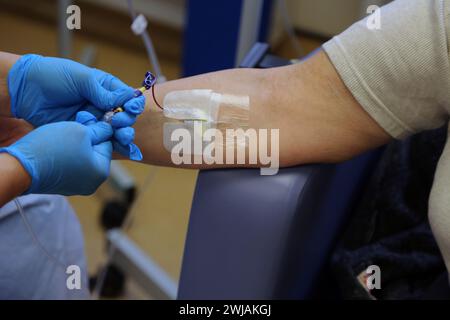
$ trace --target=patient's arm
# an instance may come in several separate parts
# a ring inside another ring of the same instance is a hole
[[[319,51],[314,56],[300,64],[279,68],[262,70],[252,69],[237,69],[218,72],[173,81],[157,85],[155,90],[157,99],[160,103],[168,92],[175,90],[194,89],[212,89],[218,92],[239,95],[248,95],[250,99],[250,128],[280,129],[280,166],[288,166],[316,162],[335,162],[348,159],[362,152],[388,142],[390,137],[362,108],[344,85],[324,51]],[[172,166],[170,154],[163,146],[163,124],[167,120],[154,103],[150,93],[147,93],[147,110],[139,118],[135,126],[136,132],[136,143],[141,149],[146,163],[159,165]],[[200,165],[199,168],[208,168],[212,166]]]

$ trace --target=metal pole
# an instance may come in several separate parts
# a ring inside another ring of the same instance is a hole
[[[66,9],[72,4],[72,0],[58,0],[58,49],[60,57],[69,58],[71,54],[72,48],[72,35],[70,30],[68,29],[66,24],[67,14]]]
[[[108,242],[116,248],[111,258],[111,262],[116,266],[120,268],[124,273],[135,281],[154,299],[175,300],[177,296],[178,285],[170,277],[157,263],[146,254],[129,238],[119,230],[112,230],[108,232]]]

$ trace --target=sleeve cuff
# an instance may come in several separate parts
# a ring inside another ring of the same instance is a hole
[[[414,131],[393,114],[372,91],[346,54],[345,49],[340,43],[338,37],[335,37],[323,45],[323,49],[327,54],[338,73],[348,89],[363,108],[386,132],[396,139],[402,139],[414,133]]]

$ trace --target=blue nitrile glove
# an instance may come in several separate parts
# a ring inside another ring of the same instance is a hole
[[[133,99],[124,104],[124,108],[125,112],[121,112],[114,115],[111,122],[112,126],[119,129],[115,130],[113,142],[113,148],[119,153],[128,157],[132,160],[142,160],[143,158],[141,151],[133,142],[134,140],[135,132],[131,125],[135,123],[136,117],[144,111],[145,107],[145,96],[144,95]]]
[[[32,183],[26,193],[74,195],[85,195],[92,194],[108,176],[112,154],[112,144],[110,140],[113,134],[113,130],[110,124],[93,120],[85,125],[75,122],[58,122],[42,126],[32,131],[9,147],[1,148],[0,152],[5,152],[17,158],[31,177]]]
[[[24,119],[35,126],[39,126],[54,122],[74,120],[76,113],[83,110],[92,113],[97,119],[101,119],[104,113],[114,108],[125,104],[126,116],[122,116],[121,121],[112,124],[114,128],[128,127],[134,124],[136,116],[142,112],[143,108],[127,108],[126,105],[140,105],[143,101],[134,102],[134,90],[112,75],[97,69],[91,68],[70,60],[29,54],[23,56],[13,65],[8,75],[8,84],[11,101],[11,112],[15,117]],[[131,146],[131,142],[127,145],[124,140],[120,140],[123,136],[119,134],[114,138],[126,149],[137,148],[135,145]],[[136,158],[135,153],[130,156]],[[128,151],[125,155],[130,155]]]
[[[139,161],[143,159],[140,149],[133,143],[135,132],[131,126],[135,123],[137,116],[142,113],[145,107],[145,96],[141,96],[130,100],[124,104],[124,108],[125,112],[120,112],[114,115],[110,124],[115,128],[114,133],[114,138],[112,139],[113,145],[113,149],[123,155],[130,158],[130,159]],[[87,112],[79,112],[77,115],[77,121],[84,124],[96,118],[91,113]]]

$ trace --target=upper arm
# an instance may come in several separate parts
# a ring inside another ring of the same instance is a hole
[[[267,125],[280,128],[280,163],[287,166],[315,162],[334,162],[346,160],[358,154],[388,142],[391,138],[361,106],[344,84],[327,56],[323,51],[319,50],[307,60],[297,65],[269,70],[269,77],[276,83],[271,90],[270,105],[266,106],[271,116],[267,118]]]
[[[397,0],[382,8],[380,14],[381,21],[380,30],[369,30],[366,20],[360,21],[324,45],[325,50],[348,88],[359,103],[390,135],[396,138],[402,138],[417,132],[442,126],[448,119],[448,111],[450,107],[450,70],[448,50],[448,19],[450,3],[445,0],[414,1],[406,0]]]

